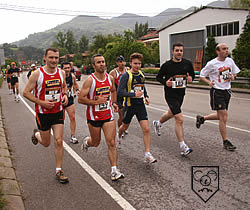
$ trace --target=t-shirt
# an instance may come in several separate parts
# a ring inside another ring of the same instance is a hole
[[[16,68],[14,69],[10,68],[9,70],[9,74],[13,74],[12,73],[14,74],[10,77],[18,77],[18,74],[20,70],[18,69],[20,68]]]
[[[236,74],[240,72],[240,69],[239,69],[231,58],[227,57],[224,61],[220,61],[216,58],[215,58],[207,63],[205,67],[201,70],[200,75],[200,77],[204,77],[209,76],[210,81],[214,80],[215,84],[213,87],[217,89],[230,89],[231,87],[231,80],[228,80],[231,73],[232,74]]]
[[[156,78],[160,83],[164,85],[166,95],[177,95],[175,94],[181,95],[185,95],[185,89],[187,82],[187,73],[191,76],[194,81],[195,76],[193,66],[191,62],[189,60],[182,58],[181,62],[176,62],[172,60],[172,59],[166,62],[162,65],[158,74]],[[165,82],[171,78],[172,76],[172,87],[168,87]]]

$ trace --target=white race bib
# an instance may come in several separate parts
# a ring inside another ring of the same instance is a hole
[[[230,77],[230,73],[231,74],[229,70],[225,70],[227,71],[220,72],[220,82],[226,82],[226,79],[227,81]]]
[[[50,100],[52,102],[60,102],[60,97],[61,95],[60,88],[58,89],[46,89],[45,92],[45,100]]]
[[[103,104],[95,105],[95,110],[96,112],[109,110],[110,108],[110,101],[108,100],[107,102]]]
[[[178,75],[174,77],[172,83],[172,88],[185,88],[186,86],[186,76],[184,75]]]
[[[134,84],[133,90],[130,91],[133,93],[137,93],[135,92],[142,91],[144,93],[144,84],[136,84],[135,86]],[[143,98],[144,96],[144,94],[140,97]]]

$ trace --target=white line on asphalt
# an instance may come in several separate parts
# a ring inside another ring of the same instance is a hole
[[[247,130],[231,126],[226,125],[228,126],[225,127],[229,128],[244,132],[249,133],[250,133],[250,130]],[[150,106],[146,107],[152,109],[159,111],[165,112],[167,111],[159,108],[158,108]],[[196,117],[194,117],[186,115],[183,114],[184,117],[196,120]],[[210,121],[206,121],[206,122],[211,124],[218,125],[218,123]]]
[[[114,199],[114,201],[118,203],[121,207],[122,208],[128,210],[135,210],[135,208],[127,201],[113,188],[98,174],[95,171],[95,170],[90,167],[74,150],[64,141],[63,144],[65,149],[80,165],[101,187]],[[31,112],[34,116],[36,115],[35,111],[31,108],[25,100],[20,96],[20,98],[25,105]],[[51,134],[53,135],[53,133],[51,130]]]

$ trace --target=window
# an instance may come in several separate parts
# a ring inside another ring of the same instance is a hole
[[[221,24],[217,25],[216,26],[216,36],[221,36]]]
[[[212,28],[212,36],[216,36],[216,25],[213,25]]]
[[[207,28],[207,36],[211,36],[212,35],[211,32],[211,26],[210,26],[205,27]]]
[[[233,35],[233,23],[229,23],[228,26],[228,35]]]
[[[239,34],[239,21],[235,22],[225,23],[221,24],[213,25],[206,26],[207,32],[207,36],[215,36],[213,37],[223,36],[234,35]]]
[[[227,36],[228,35],[227,30],[227,24],[223,24],[223,36]]]
[[[239,34],[239,22],[234,22],[234,34]]]

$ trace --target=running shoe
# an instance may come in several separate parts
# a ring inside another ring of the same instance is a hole
[[[181,150],[181,154],[182,156],[186,156],[192,152],[192,149],[190,148],[186,145],[182,147]]]
[[[70,141],[71,143],[75,144],[79,143],[78,139],[74,136],[76,135],[72,135]]]
[[[125,129],[124,134],[127,135],[128,133],[127,129],[126,131]]]
[[[154,120],[153,122],[154,130],[156,135],[159,136],[161,135],[160,130],[161,126],[159,120]]]
[[[12,93],[12,90],[9,90],[9,95],[13,94]]]
[[[60,183],[64,184],[69,182],[68,177],[65,177],[63,172],[64,171],[60,170],[56,173],[56,178]]]
[[[14,99],[15,102],[17,98],[15,94]]]
[[[124,174],[119,171],[119,169],[115,170],[117,171],[111,173],[111,180],[113,181],[117,181],[119,179],[124,178]]]
[[[223,141],[224,150],[225,149],[229,151],[234,151],[236,148],[237,147],[233,145],[229,140],[224,140],[226,141]]]
[[[20,100],[19,96],[16,96],[16,102],[19,102]]]
[[[196,118],[196,127],[199,129],[202,123],[203,125],[204,123],[204,117],[200,115],[197,115]]]
[[[35,133],[39,132],[39,130],[37,129],[35,129],[34,128],[33,133],[31,137],[32,143],[35,145],[37,145],[38,141],[37,137],[36,139]]]
[[[85,152],[87,152],[89,147],[87,143],[89,138],[89,136],[88,136],[84,138],[83,141],[82,146],[81,144],[81,149]]]
[[[157,162],[157,159],[154,158],[150,152],[148,155],[145,155],[144,160],[145,158],[145,162],[149,164]]]
[[[121,149],[122,138],[123,137],[119,138],[119,134],[117,132],[116,140],[117,148],[120,149]]]

